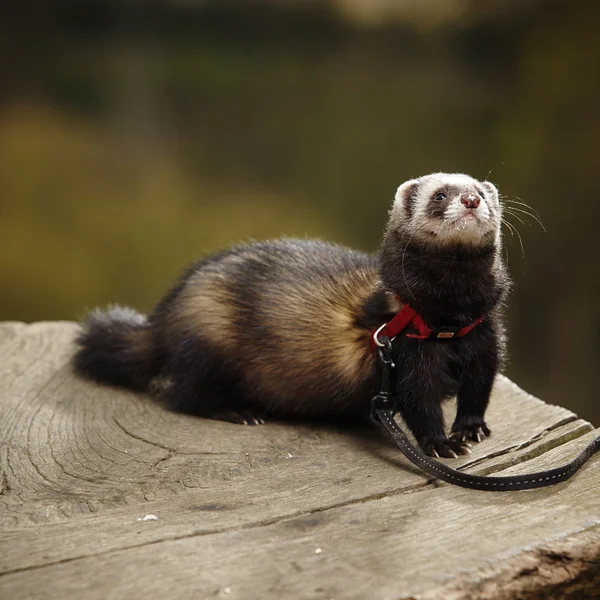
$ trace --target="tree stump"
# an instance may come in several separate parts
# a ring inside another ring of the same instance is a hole
[[[149,397],[97,385],[74,376],[69,363],[77,326],[71,323],[0,323],[0,599],[212,598],[251,599],[311,598],[430,599],[596,598],[600,596],[600,457],[595,457],[568,482],[539,490],[499,493],[473,491],[435,482],[412,466],[379,429],[272,422],[253,428],[170,413]],[[526,473],[553,467],[572,459],[599,431],[564,408],[546,405],[500,375],[487,414],[493,436],[474,447],[473,454],[450,463],[478,474]]]

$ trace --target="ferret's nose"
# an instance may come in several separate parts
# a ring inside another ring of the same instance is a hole
[[[461,203],[469,209],[475,209],[479,206],[481,201],[481,197],[477,194],[471,193],[465,193],[461,195]]]

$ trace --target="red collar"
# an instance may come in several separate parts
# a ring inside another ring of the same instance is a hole
[[[373,331],[371,337],[371,346],[374,352],[378,344],[377,340],[383,336],[392,340],[411,325],[418,333],[405,333],[406,337],[421,340],[431,339],[432,340],[443,340],[463,337],[483,321],[485,317],[480,317],[467,326],[461,328],[455,327],[442,327],[435,329],[429,328],[420,315],[409,304],[403,303],[402,309],[388,322],[384,324],[378,329]]]

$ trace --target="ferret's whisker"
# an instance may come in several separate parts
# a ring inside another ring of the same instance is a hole
[[[501,201],[503,201],[520,204],[532,210],[537,213],[536,209],[535,209],[530,205],[524,202],[523,199],[517,196],[505,196],[501,195],[500,197]]]
[[[520,246],[521,247],[522,257],[525,258],[524,248],[522,238],[520,234],[520,233],[515,225],[511,223],[510,225],[516,234],[519,240]],[[506,221],[507,225],[509,223],[507,219]]]
[[[502,218],[501,217],[501,222],[506,225],[510,234],[512,239],[514,236],[513,228],[512,226],[506,219]]]
[[[492,173],[496,168],[496,167],[505,165],[505,162],[501,162],[493,166],[489,171],[486,177],[486,180],[484,181],[487,181],[487,179]]]
[[[516,204],[527,209],[536,216],[537,216],[540,221],[542,221],[541,215],[539,213],[535,208],[528,204],[522,201],[521,197],[515,196],[509,196],[505,197],[501,197],[501,200],[508,203],[512,205]],[[513,205],[511,208],[515,208]]]
[[[523,243],[522,238],[518,230],[516,229],[515,229],[517,236],[519,240],[520,245],[523,259],[525,258],[524,246]]]
[[[439,283],[441,284],[448,276],[455,262],[456,258],[456,256],[452,256],[452,261],[445,274],[442,278]]]
[[[407,280],[405,270],[405,258],[407,249],[413,236],[410,236],[404,248],[404,250],[402,256],[401,266],[404,282],[406,285],[409,292],[413,298],[415,300],[417,299],[416,298],[412,292]]]
[[[511,224],[507,224],[511,232],[511,239],[512,241],[515,237],[515,232],[518,236],[518,233],[515,227]],[[508,249],[507,247],[507,251],[508,253]]]
[[[521,223],[524,225],[527,224],[529,225],[529,223],[527,223],[521,218],[517,215],[511,212],[510,210],[506,209],[505,208],[505,213],[510,215],[515,218]]]
[[[537,214],[539,215],[538,211],[530,205],[524,202],[519,198],[518,197],[518,201],[514,199],[512,198],[514,197],[503,197],[502,200],[512,204],[516,204],[521,205],[531,210]]]
[[[516,206],[511,206],[504,209],[508,211],[517,211],[529,216],[532,218],[539,224],[543,231],[547,233],[547,231],[540,217],[523,209],[515,207]]]

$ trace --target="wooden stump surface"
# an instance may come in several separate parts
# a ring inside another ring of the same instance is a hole
[[[2,323],[0,333],[0,599],[214,598],[430,599],[577,598],[600,597],[600,456],[595,457],[571,480],[555,487],[522,492],[495,493],[467,490],[435,482],[412,466],[379,430],[268,422],[260,427],[239,426],[169,413],[148,397],[96,385],[73,375],[69,362],[77,326],[71,323]],[[548,405],[521,390],[504,376],[498,377],[487,417],[494,436],[475,447],[472,455],[450,463],[477,474],[526,473],[553,467],[574,457],[599,431],[564,408]]]

